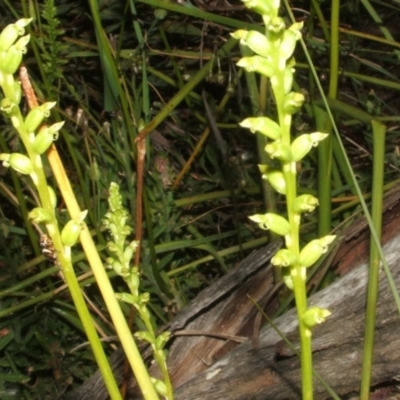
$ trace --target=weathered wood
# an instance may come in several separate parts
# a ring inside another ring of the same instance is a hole
[[[168,363],[178,400],[215,399],[300,399],[300,380],[299,362],[272,328],[263,328],[258,341],[258,346],[254,348],[254,320],[257,313],[247,294],[263,305],[274,289],[270,265],[264,267],[278,247],[274,244],[252,254],[229,274],[205,290],[185,309],[179,313],[169,328],[177,335],[183,330],[186,335],[192,332],[193,336],[176,336],[170,344]],[[315,369],[341,394],[356,391],[359,385],[364,325],[366,274],[365,262],[368,258],[368,232],[365,228],[365,222],[361,220],[343,233],[341,246],[335,259],[339,274],[348,274],[312,298],[310,303],[329,308],[333,314],[325,323],[314,330],[314,357]],[[374,383],[386,381],[398,374],[396,358],[400,357],[398,336],[399,318],[385,279],[381,274],[381,279],[374,364]],[[396,284],[400,286],[400,270],[397,266],[397,254],[400,249],[399,216],[400,212],[399,191],[398,187],[385,198],[385,253],[395,276]],[[108,397],[98,373],[65,400],[88,399],[104,400]],[[297,325],[295,311],[286,314],[277,321],[282,331],[295,341],[297,336]],[[111,358],[118,381],[121,379],[121,352],[116,352]],[[318,383],[315,399],[330,398]],[[129,399],[141,398],[133,380]],[[210,336],[216,333],[225,335],[227,340]],[[242,344],[237,343],[238,338],[250,338]],[[274,308],[270,304],[268,309],[271,314]]]
[[[177,400],[189,400],[206,398],[210,400],[225,398],[232,400],[269,399],[300,399],[300,370],[299,361],[286,346],[275,331],[270,327],[262,330],[258,348],[252,348],[251,342],[245,342],[202,373],[196,376],[178,388],[175,393]],[[324,290],[313,296],[310,303],[328,308],[333,314],[328,320],[313,331],[314,367],[339,395],[357,390],[359,386],[363,343],[367,272],[366,264],[363,264]],[[380,292],[378,308],[376,337],[373,373],[373,385],[393,378],[399,374],[398,361],[400,357],[400,319],[384,273],[381,272]],[[400,269],[398,265],[398,257],[400,250],[400,234],[385,246],[385,253],[397,286],[400,287]],[[297,336],[297,325],[295,312],[291,311],[275,321],[279,328],[287,335],[292,338]],[[316,399],[332,398],[316,380]]]
[[[249,256],[222,278],[204,290],[184,309],[180,311],[167,329],[176,334],[171,342],[168,362],[174,384],[176,386],[184,382],[196,374],[207,368],[207,363],[227,344],[226,340],[217,339],[210,337],[213,333],[236,336],[248,336],[248,330],[252,330],[252,320],[256,314],[256,310],[251,302],[246,298],[246,294],[251,294],[254,299],[261,301],[264,296],[270,292],[273,285],[269,261],[280,246],[279,241],[253,252]],[[63,400],[106,400],[108,397],[99,370],[80,387],[72,393],[64,395]],[[117,350],[109,359],[118,382],[122,381],[122,364],[124,359],[122,350]],[[185,330],[185,336],[181,336],[179,332]],[[196,334],[190,336],[191,332]]]

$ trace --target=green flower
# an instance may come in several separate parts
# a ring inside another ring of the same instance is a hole
[[[26,19],[28,18],[24,18],[19,20],[15,23],[9,25],[4,28],[0,34],[0,51],[4,51],[4,52],[8,51],[10,47],[14,44],[18,37],[23,35],[25,32],[24,28],[32,21],[32,18]]]
[[[244,37],[244,41],[247,45],[252,50],[257,54],[266,58],[270,57],[271,49],[270,43],[265,35],[261,34],[260,32],[254,31],[249,31],[245,38]]]
[[[22,57],[26,52],[26,46],[30,39],[30,34],[19,39],[16,44],[12,45],[1,57],[0,67],[1,71],[7,74],[13,74],[16,72],[22,61]]]
[[[309,267],[313,265],[320,257],[324,253],[328,250],[328,247],[333,241],[336,237],[335,235],[328,235],[322,238],[313,240],[306,245],[301,251],[299,260],[302,267]]]
[[[305,134],[301,135],[294,140],[291,145],[291,150],[293,158],[295,162],[299,161],[309,152],[312,147],[316,147],[320,141],[324,140],[328,135],[320,132],[316,132],[311,134]]]
[[[248,217],[253,221],[257,223],[261,229],[270,230],[282,236],[287,236],[290,231],[290,225],[288,221],[283,217],[273,213],[268,213],[264,214],[258,214]]]
[[[270,156],[273,160],[275,158],[283,162],[288,162],[292,161],[292,156],[290,147],[284,143],[279,141],[274,142],[266,145],[265,150]]]
[[[86,210],[81,212],[78,218],[68,221],[64,227],[61,233],[61,240],[65,246],[72,247],[77,241],[79,237],[80,233],[82,229],[82,223],[86,216],[88,211]]]
[[[289,92],[285,97],[283,105],[284,112],[287,114],[291,115],[299,111],[303,104],[305,99],[303,94],[295,92]]]
[[[304,324],[310,329],[317,325],[322,323],[325,321],[327,317],[331,315],[331,313],[329,310],[320,308],[321,307],[310,307],[304,314],[302,318]]]
[[[261,56],[256,55],[251,57],[244,57],[236,64],[240,67],[243,67],[246,71],[251,72],[257,72],[268,77],[271,77],[275,75],[275,72],[273,67],[271,61]]]
[[[277,140],[281,138],[281,128],[276,122],[271,119],[267,117],[250,117],[242,121],[239,125],[245,128],[249,128],[251,132],[255,133],[256,132],[260,133],[269,138],[273,140]]]
[[[53,218],[51,214],[48,210],[45,209],[40,207],[35,208],[29,212],[28,217],[31,220],[36,223],[47,223],[51,222],[52,218]]]
[[[282,172],[277,170],[275,170],[263,174],[262,177],[263,179],[267,179],[270,183],[273,188],[279,193],[285,195],[286,193],[286,181]]]
[[[298,214],[306,212],[311,212],[315,210],[315,209],[318,205],[318,199],[313,196],[309,194],[305,194],[297,197],[295,200],[293,207],[294,212]]]
[[[56,102],[47,102],[39,106],[33,108],[28,114],[25,119],[24,124],[28,132],[34,132],[43,121],[45,117],[46,118],[50,115],[50,111],[56,104]]]
[[[298,260],[296,254],[292,251],[288,249],[280,249],[271,260],[272,264],[278,267],[288,267],[296,264]]]
[[[6,155],[6,158],[3,158],[4,155],[2,154],[0,159],[3,160],[3,165],[7,167],[10,166],[16,171],[22,174],[28,175],[33,173],[33,166],[31,160],[26,156],[22,154],[18,153],[13,153]]]

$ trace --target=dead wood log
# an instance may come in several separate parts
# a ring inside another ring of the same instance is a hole
[[[225,398],[232,400],[267,399],[301,399],[300,369],[299,360],[285,344],[273,328],[269,327],[262,330],[257,348],[253,348],[250,341],[244,343],[218,361],[208,369],[176,389],[176,399],[181,400],[206,399],[211,400]],[[313,338],[314,367],[339,395],[356,391],[359,387],[364,329],[364,318],[366,294],[367,268],[365,263],[311,298],[310,304],[328,308],[333,314],[324,324],[314,329]],[[380,291],[378,307],[376,338],[373,371],[373,385],[393,379],[399,374],[400,344],[400,324],[399,313],[394,303],[385,274],[381,271]],[[400,272],[398,257],[400,250],[400,233],[385,246],[385,254],[395,280],[396,286],[400,288]],[[297,325],[295,313],[293,309],[276,321],[279,328],[292,340],[297,337]],[[315,399],[332,398],[317,380]]]
[[[272,328],[264,328],[259,337],[258,346],[254,347],[254,319],[257,314],[252,303],[248,299],[247,294],[262,304],[274,288],[270,266],[265,269],[265,264],[276,250],[276,244],[253,253],[229,274],[203,292],[184,310],[180,312],[169,328],[177,335],[184,333],[191,336],[175,336],[170,348],[168,363],[178,400],[215,399],[300,399],[300,377],[299,362]],[[314,367],[339,394],[355,392],[359,385],[364,325],[365,295],[367,273],[365,264],[368,257],[368,234],[363,221],[344,232],[342,245],[336,257],[340,275],[354,269],[338,281],[311,298],[310,303],[331,309],[332,315],[325,323],[314,330]],[[381,274],[373,384],[389,380],[398,374],[397,361],[400,355],[399,320],[385,277]],[[385,198],[385,253],[394,274],[396,285],[400,287],[400,269],[397,265],[397,254],[400,249],[399,216],[400,212],[399,191],[398,187]],[[89,399],[104,400],[108,397],[98,373],[65,399]],[[277,320],[279,327],[296,345],[297,327],[295,312],[291,311]],[[118,380],[121,376],[121,352],[116,352],[111,358]],[[329,398],[325,390],[316,382],[316,399]],[[141,398],[133,382],[129,399]],[[251,338],[242,344],[237,344],[238,338]],[[225,340],[218,339],[215,334],[225,334]]]
[[[184,309],[180,311],[167,329],[173,333],[174,337],[169,350],[168,364],[173,382],[176,387],[207,368],[207,364],[216,357],[218,352],[224,347],[226,352],[230,350],[229,344],[237,344],[237,337],[241,335],[245,340],[253,330],[252,321],[258,312],[249,300],[243,301],[248,293],[257,301],[262,302],[264,296],[271,292],[273,285],[270,260],[279,247],[281,243],[275,242],[251,254],[230,272],[212,285],[204,290]],[[106,400],[108,396],[98,370],[93,376],[73,392],[60,397],[64,400]],[[110,363],[113,367],[114,375],[119,383],[122,379],[122,366],[124,359],[122,350],[117,350],[110,358]],[[219,334],[235,336],[233,342],[214,338]],[[133,380],[130,398],[135,398],[137,391]],[[151,372],[157,375],[157,370]]]

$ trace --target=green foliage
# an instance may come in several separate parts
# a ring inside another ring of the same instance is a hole
[[[42,66],[47,78],[47,83],[49,87],[57,86],[58,81],[63,77],[63,70],[68,62],[67,58],[69,47],[66,43],[62,41],[62,37],[65,33],[65,30],[61,27],[61,23],[57,16],[57,8],[54,4],[54,0],[46,0],[43,5],[42,15],[43,19],[43,23],[41,24],[42,34],[39,39],[40,49],[42,53]]]
[[[270,121],[275,118],[274,104],[267,85],[257,79],[252,86],[234,66],[240,55],[236,47],[218,52],[233,29],[262,31],[252,12],[235,11],[233,7],[220,12],[153,0],[130,2],[125,10],[123,2],[97,2],[100,25],[94,27],[94,12],[83,2],[47,2],[3,2],[0,6],[3,26],[22,16],[36,16],[31,28],[32,51],[28,50],[25,60],[40,101],[60,99],[48,123],[65,119],[57,144],[82,208],[89,211],[86,219],[105,261],[109,256],[101,220],[107,211],[107,192],[111,181],[119,182],[122,196],[132,218],[135,214],[136,192],[136,135],[150,124],[145,171],[145,215],[142,259],[143,289],[152,294],[150,306],[160,322],[166,322],[204,287],[217,278],[252,249],[266,242],[264,234],[245,217],[260,212],[263,203],[272,204],[263,197],[269,182],[280,194],[272,192],[278,211],[284,211],[282,175],[266,170],[261,171],[266,178],[260,184],[258,163],[261,169],[268,163],[257,159],[267,143],[259,142],[259,152],[254,137],[237,125],[244,118],[264,113]],[[305,98],[304,106],[293,118],[292,134],[296,137],[317,130],[326,131],[325,121],[318,126],[317,121],[327,108],[321,99],[309,66],[312,62],[324,91],[328,91],[331,74],[338,76],[338,99],[329,101],[363,192],[370,192],[371,150],[374,142],[370,122],[372,116],[387,124],[385,183],[395,182],[398,175],[399,114],[396,43],[389,38],[383,39],[379,29],[386,27],[390,31],[397,18],[376,25],[359,2],[351,1],[342,5],[337,67],[330,68],[330,5],[325,2],[321,11],[319,2],[301,3],[307,14],[294,9],[296,20],[304,20],[304,37],[311,59],[307,59],[301,50],[296,50],[297,65],[294,86]],[[11,230],[0,251],[0,261],[7,264],[5,287],[9,287],[7,306],[1,316],[12,313],[11,321],[45,300],[52,304],[60,295],[53,292],[62,284],[56,273],[57,269],[40,255],[39,237],[26,216],[37,204],[31,182],[0,170],[1,211]],[[338,227],[360,209],[349,174],[335,140],[331,180],[327,174],[322,178],[332,189],[332,213],[322,204],[320,213],[332,215],[332,225]],[[312,151],[298,168],[299,186],[310,188],[313,198],[317,198],[317,155]],[[228,156],[223,160],[212,134],[204,134],[208,125],[200,88],[206,88],[212,113],[228,150]],[[1,123],[0,148],[1,153],[20,153],[22,146],[9,126],[9,119],[2,119]],[[93,282],[88,264],[79,246],[72,250],[75,271],[83,277],[82,288]],[[373,3],[378,15],[389,15],[389,10],[399,11],[394,4]],[[308,212],[302,215],[306,231],[312,232],[318,218]],[[266,138],[276,138],[278,128],[267,121]],[[57,215],[66,223],[65,204],[58,203]],[[96,291],[89,290],[90,297],[101,309],[103,305]],[[71,340],[82,341],[72,326],[68,326]],[[104,44],[110,45],[110,57],[103,53]],[[125,290],[116,279],[113,283],[119,292]],[[215,67],[201,70],[210,59]],[[154,8],[167,12],[155,18]],[[315,237],[308,233],[302,246]],[[42,152],[42,143],[38,143],[37,153]],[[51,171],[45,163],[46,176]],[[222,100],[229,90],[228,101]],[[105,91],[106,79],[111,83]],[[329,158],[321,156],[322,164]]]

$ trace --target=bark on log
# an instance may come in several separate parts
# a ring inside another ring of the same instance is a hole
[[[265,264],[276,250],[276,244],[253,253],[229,274],[203,292],[184,310],[178,315],[169,328],[177,335],[181,331],[194,336],[176,336],[170,346],[168,363],[178,400],[225,399],[235,400],[266,399],[300,399],[300,372],[298,359],[272,328],[263,327],[256,347],[253,339],[254,323],[257,313],[247,294],[262,304],[274,288],[270,266],[265,269]],[[328,308],[333,314],[328,320],[313,331],[314,367],[333,388],[340,395],[357,391],[359,384],[361,364],[367,277],[366,262],[368,258],[368,233],[365,229],[365,222],[361,221],[343,234],[344,241],[334,260],[340,274],[353,270],[339,280],[311,298],[309,303]],[[381,273],[373,372],[373,384],[391,380],[399,374],[398,361],[400,357],[399,313],[395,306],[385,275]],[[400,287],[400,270],[397,260],[400,247],[399,217],[400,212],[399,191],[398,187],[385,198],[385,253],[397,286]],[[107,395],[98,373],[65,399],[107,399]],[[297,325],[295,312],[291,311],[276,321],[281,330],[296,344]],[[121,377],[121,352],[116,352],[111,358],[116,368],[116,376]],[[316,399],[330,398],[325,389],[316,381]],[[140,398],[133,382],[129,399]],[[227,339],[211,337],[212,334],[224,334]],[[250,338],[242,344],[237,343],[239,338]],[[269,314],[274,310],[274,304],[269,304]],[[211,367],[206,364],[213,363]]]
[[[299,360],[285,344],[273,328],[269,327],[262,330],[258,348],[253,348],[250,342],[244,343],[202,373],[196,376],[178,388],[176,392],[176,400],[203,399],[214,400],[225,398],[232,400],[269,399],[301,399],[300,371]],[[333,314],[324,324],[313,329],[314,368],[339,395],[356,391],[359,385],[362,356],[367,275],[367,268],[365,263],[311,298],[310,304],[328,308]],[[400,342],[399,330],[400,326],[399,313],[395,305],[385,274],[381,271],[380,294],[378,308],[373,370],[373,385],[393,379],[399,374]],[[400,249],[400,235],[385,246],[385,254],[397,286],[400,287],[400,269],[398,263],[398,256]],[[276,324],[289,338],[297,337],[297,325],[294,309],[277,320]],[[315,399],[332,398],[316,380]]]

